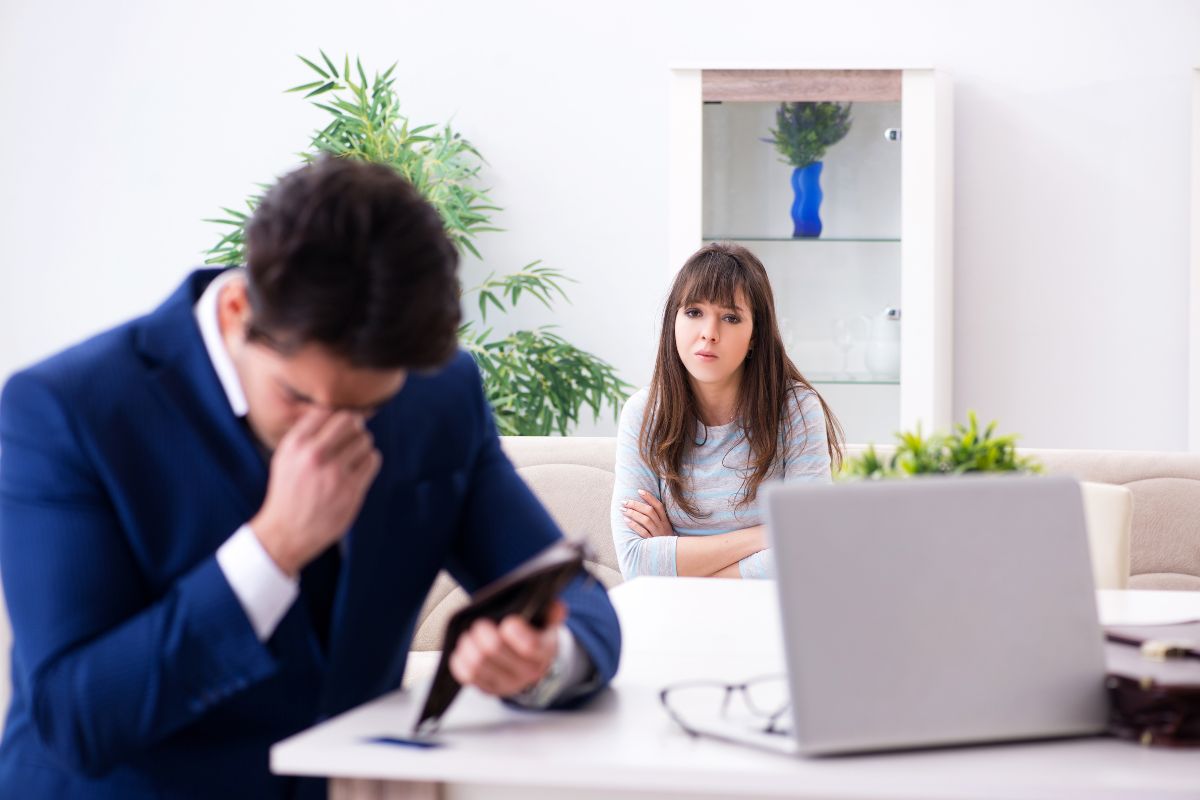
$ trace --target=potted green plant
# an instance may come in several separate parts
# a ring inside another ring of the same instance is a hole
[[[449,235],[460,251],[481,258],[476,242],[478,234],[497,230],[491,215],[499,210],[478,180],[483,158],[467,139],[447,125],[427,124],[413,127],[400,109],[392,75],[395,65],[369,80],[360,62],[345,58],[340,69],[321,51],[321,64],[299,57],[317,79],[289,89],[306,97],[329,118],[327,124],[312,135],[309,148],[299,155],[307,162],[323,153],[385,164],[407,178],[440,213]],[[470,320],[459,329],[460,345],[477,359],[499,432],[506,435],[566,435],[578,423],[581,410],[586,405],[597,419],[605,405],[611,407],[614,419],[631,386],[619,378],[611,364],[569,343],[548,325],[494,337],[492,328],[481,330]],[[532,297],[550,309],[555,301],[569,301],[563,283],[575,282],[558,269],[533,261],[514,273],[498,276],[494,273],[463,295],[476,294],[481,320],[486,325],[489,308],[506,314],[523,297]],[[262,197],[260,192],[245,200],[245,210],[223,209],[225,216],[210,221],[229,229],[207,253],[206,263],[229,265],[244,264],[244,227]]]
[[[984,430],[980,430],[976,414],[971,411],[967,425],[957,424],[951,433],[923,436],[919,427],[915,431],[896,433],[898,443],[891,457],[882,457],[871,444],[860,455],[845,459],[838,479],[883,479],[927,475],[957,475],[973,472],[1007,472],[1036,474],[1042,471],[1041,465],[1032,458],[1020,456],[1016,449],[1016,434],[994,436],[997,422],[993,421]]]
[[[762,140],[774,145],[781,156],[780,160],[793,166],[791,181],[795,196],[791,211],[794,237],[818,237],[823,229],[819,211],[823,195],[820,185],[820,177],[823,167],[823,158],[827,149],[843,139],[851,127],[851,103],[843,104],[832,102],[783,102],[776,111],[776,127],[770,129],[771,138]]]

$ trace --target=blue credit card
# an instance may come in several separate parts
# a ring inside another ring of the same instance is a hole
[[[366,741],[373,743],[422,749],[432,749],[445,746],[444,742],[423,738],[407,738],[387,735],[368,738]]]

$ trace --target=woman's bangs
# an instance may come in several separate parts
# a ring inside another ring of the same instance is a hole
[[[739,289],[748,297],[745,285],[745,278],[734,258],[722,254],[711,253],[705,258],[695,263],[690,277],[681,294],[682,299],[681,306],[688,306],[700,303],[707,303],[726,308],[736,308],[736,296]],[[743,309],[748,313],[750,309]]]

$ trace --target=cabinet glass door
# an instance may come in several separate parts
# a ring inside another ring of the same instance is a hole
[[[850,129],[821,157],[819,218],[822,227],[819,236],[795,236],[793,170],[770,141],[780,101],[704,101],[702,161],[702,236],[705,241],[731,241],[748,247],[764,264],[772,281],[783,340],[796,365],[827,399],[844,425],[848,442],[888,441],[899,425],[901,298],[901,101],[857,101],[850,103]]]

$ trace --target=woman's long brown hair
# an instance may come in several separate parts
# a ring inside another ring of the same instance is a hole
[[[642,458],[665,483],[676,505],[694,520],[703,517],[684,484],[681,469],[688,452],[694,447],[699,415],[688,373],[678,354],[675,339],[675,323],[679,309],[701,301],[734,308],[737,290],[744,292],[753,319],[750,356],[743,363],[736,410],[751,453],[739,507],[754,501],[759,488],[782,456],[780,443],[790,440],[788,404],[797,388],[813,391],[823,409],[829,453],[834,471],[841,464],[843,430],[822,396],[806,380],[785,351],[777,322],[772,289],[764,266],[748,249],[732,243],[710,243],[692,255],[678,272],[665,306],[658,351],[639,439]]]

